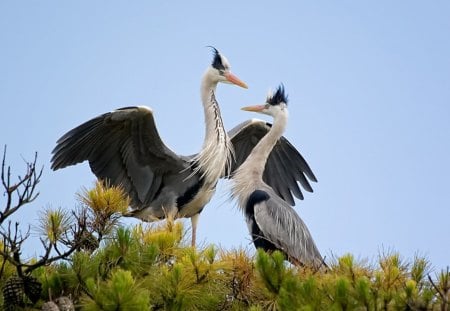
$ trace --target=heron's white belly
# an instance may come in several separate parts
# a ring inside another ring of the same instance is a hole
[[[215,189],[203,190],[205,189],[200,189],[200,190],[197,194],[193,199],[193,200],[183,207],[181,211],[178,213],[177,217],[191,217],[199,213],[204,206],[210,201],[215,191]]]

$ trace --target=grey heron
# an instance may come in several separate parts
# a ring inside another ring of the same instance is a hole
[[[178,155],[168,148],[161,139],[157,130],[152,110],[146,106],[121,108],[98,116],[74,128],[58,139],[57,144],[53,151],[51,169],[56,170],[87,160],[93,173],[101,180],[107,180],[113,185],[120,185],[130,197],[132,210],[129,215],[146,221],[152,221],[169,217],[191,217],[192,245],[195,246],[197,222],[199,214],[212,197],[216,184],[220,177],[225,175],[225,170],[231,160],[232,146],[223,124],[216,96],[216,85],[221,82],[234,84],[244,88],[248,86],[231,72],[229,61],[214,48],[214,57],[203,76],[201,86],[201,97],[203,105],[206,129],[203,147],[198,154],[190,156]]]
[[[266,135],[260,140],[242,164],[232,173],[232,197],[237,199],[239,207],[244,213],[249,230],[256,248],[261,248],[267,251],[281,250],[291,263],[298,265],[307,265],[317,268],[323,265],[323,260],[307,227],[300,217],[285,199],[279,195],[275,189],[263,180],[263,175],[269,156],[281,137],[286,127],[288,117],[287,98],[282,85],[273,94],[269,93],[264,105],[249,106],[241,109],[269,115],[273,117],[273,125]]]

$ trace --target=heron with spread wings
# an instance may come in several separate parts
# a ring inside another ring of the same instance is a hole
[[[213,47],[214,55],[212,63],[204,73],[201,84],[201,93],[205,122],[205,136],[202,149],[198,154],[187,156],[177,154],[165,145],[158,133],[152,110],[147,107],[127,107],[103,114],[88,121],[69,131],[58,140],[53,152],[52,169],[56,170],[83,162],[87,160],[93,173],[101,180],[106,180],[112,185],[120,185],[131,198],[131,211],[129,215],[145,221],[152,221],[169,217],[182,217],[191,218],[192,228],[192,246],[196,244],[196,231],[199,215],[214,193],[217,182],[221,177],[225,177],[240,165],[254,146],[270,127],[262,121],[248,121],[239,125],[228,134],[225,130],[216,96],[217,83],[230,83],[247,89],[247,85],[231,73],[229,61]],[[295,148],[286,140],[282,139],[268,161],[265,177],[267,182],[277,190],[283,198],[293,203],[292,194],[302,199],[302,194],[298,186],[297,181],[308,191],[313,191],[304,175],[313,181],[317,181],[307,163]],[[286,165],[279,160],[289,158],[290,165]],[[235,158],[231,157],[234,148],[236,152]]]
[[[257,144],[243,162],[232,175],[232,196],[238,200],[238,205],[244,213],[249,230],[256,248],[261,248],[267,251],[281,250],[286,256],[288,260],[294,264],[311,266],[318,268],[323,264],[323,260],[312,238],[308,228],[283,195],[283,192],[265,182],[263,176],[268,166],[268,159],[273,156],[273,150],[280,144],[279,140],[282,136],[286,126],[288,117],[287,100],[283,86],[280,86],[274,94],[269,94],[264,105],[250,106],[241,109],[248,111],[252,111],[269,115],[274,118],[272,127],[267,133]],[[283,165],[289,166],[289,158],[279,160],[278,166],[283,174]]]

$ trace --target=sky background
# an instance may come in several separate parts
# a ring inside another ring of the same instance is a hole
[[[450,1],[82,1],[2,1],[0,6],[0,145],[7,145],[7,163],[12,166],[14,176],[24,173],[24,159],[29,160],[38,152],[38,164],[44,166],[39,198],[16,215],[23,227],[35,224],[40,210],[47,207],[60,207],[69,210],[76,206],[75,192],[93,185],[95,178],[86,163],[54,172],[50,170],[51,151],[59,137],[72,128],[100,114],[123,106],[146,105],[153,109],[159,131],[165,143],[178,153],[187,155],[200,151],[204,136],[204,124],[199,92],[201,76],[213,58],[207,44],[217,47],[230,61],[233,72],[250,85],[248,90],[229,85],[219,85],[217,95],[225,125],[229,129],[246,119],[261,116],[241,111],[239,107],[263,102],[268,90],[283,82],[289,97],[290,118],[285,136],[302,152],[319,180],[303,201],[297,201],[296,209],[308,226],[322,254],[329,257],[349,252],[361,259],[375,260],[382,250],[396,250],[407,260],[417,254],[427,256],[437,271],[450,264]],[[198,226],[199,243],[215,243],[229,249],[242,246],[253,250],[243,217],[234,204],[227,199],[227,182],[220,182],[216,195],[203,212]],[[42,252],[37,243],[28,243],[25,253],[38,256]],[[5,196],[0,196],[1,208],[5,203]]]

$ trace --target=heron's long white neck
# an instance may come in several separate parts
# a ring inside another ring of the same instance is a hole
[[[201,88],[201,97],[204,109],[205,125],[205,137],[202,149],[195,159],[197,169],[202,175],[206,184],[210,184],[214,185],[225,173],[226,168],[231,161],[233,149],[231,143],[224,127],[218,103],[215,96],[217,83],[210,80],[207,70],[203,78]]]
[[[279,113],[274,117],[274,121],[272,126],[268,133],[263,137],[253,149],[250,154],[241,166],[237,170],[234,174],[233,178],[232,195],[234,197],[238,197],[241,202],[247,198],[243,195],[248,195],[254,191],[263,181],[262,178],[267,160],[271,152],[278,140],[283,134],[286,127],[288,117],[287,113]]]

